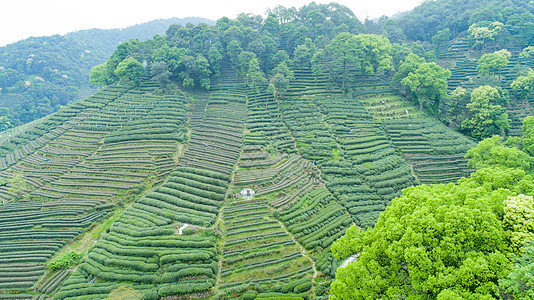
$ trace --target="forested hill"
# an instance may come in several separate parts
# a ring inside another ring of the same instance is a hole
[[[210,24],[214,21],[202,18],[173,18],[162,20],[156,20],[120,29],[93,29],[74,32],[64,35],[59,35],[29,38],[0,48],[0,116],[8,117],[0,120],[0,131],[8,127],[7,122],[14,126],[22,124],[47,115],[57,110],[60,106],[91,92],[88,78],[89,70],[94,66],[107,60],[119,44],[133,38],[144,40],[151,38],[156,34],[164,34],[170,24],[180,24],[184,25],[188,23],[198,24],[202,22]]]

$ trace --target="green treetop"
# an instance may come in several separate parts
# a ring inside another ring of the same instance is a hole
[[[507,49],[503,49],[492,53],[484,54],[478,61],[477,72],[480,74],[489,74],[496,75],[497,72],[499,72],[499,80],[500,78],[500,71],[508,65],[511,54]]]
[[[501,136],[496,135],[489,138],[485,139],[477,144],[477,146],[469,150],[466,155],[466,158],[469,158],[468,165],[469,167],[478,169],[492,167],[512,168],[519,169],[526,171],[530,171],[534,165],[534,162],[531,156],[524,152],[520,149],[515,147],[510,147],[506,145]]]
[[[451,74],[450,70],[441,68],[440,66],[435,63],[420,63],[414,71],[409,73],[405,78],[401,80],[401,84],[407,86],[418,100],[420,109],[421,111],[425,102],[428,101],[434,107],[434,111],[437,115],[440,100],[446,95],[447,83],[448,78],[450,78]],[[418,63],[414,57],[414,66]]]
[[[530,71],[527,75],[522,75],[517,77],[517,79],[512,82],[511,86],[512,90],[513,90],[518,93],[520,98],[522,99],[526,99],[527,97],[532,91],[534,87],[534,71]]]
[[[109,84],[110,82],[106,75],[106,65],[105,63],[93,67],[91,68],[89,78],[90,84],[93,86],[105,86]]]
[[[356,35],[346,32],[341,32],[335,37],[327,47],[329,53],[333,63],[331,67],[335,67],[340,70],[342,81],[342,88],[346,89],[346,84],[349,78],[349,66],[355,66],[361,74],[368,75],[386,71],[393,69],[391,53],[392,49],[391,43],[384,37],[372,34],[362,34]]]
[[[497,280],[505,276],[510,265],[506,252],[505,234],[500,221],[499,208],[511,192],[507,191],[494,191],[470,186],[470,182],[463,182],[458,185],[424,185],[405,189],[402,196],[394,200],[387,210],[381,213],[375,227],[362,232],[356,225],[348,229],[345,236],[341,238],[332,245],[332,250],[335,256],[342,259],[359,252],[359,258],[347,266],[336,271],[336,278],[331,287],[332,299],[442,299],[447,295],[459,299],[493,299],[498,297]]]
[[[487,47],[490,42],[495,40],[504,27],[502,23],[497,21],[493,22],[485,21],[480,21],[471,25],[468,30],[468,39],[473,48],[478,49],[482,49]]]
[[[17,173],[9,180],[9,184],[10,188],[9,187],[9,192],[16,194],[16,198],[21,198],[25,191],[29,189],[30,185],[25,181],[24,182],[23,176],[21,173]]]
[[[246,78],[247,86],[251,87],[254,92],[255,96],[259,90],[259,85],[262,83],[267,81],[263,75],[260,69],[258,60],[254,57],[254,58],[250,59],[248,69],[246,73]]]
[[[522,59],[528,59],[533,56],[534,56],[534,46],[529,46],[525,48],[524,48],[520,54],[519,57]]]
[[[523,121],[522,132],[523,130],[523,138],[522,140],[523,150],[530,155],[534,157],[534,117],[532,116],[527,116]]]
[[[508,116],[503,106],[506,106],[508,102],[508,98],[504,90],[485,85],[487,86],[481,86],[472,91],[470,103],[466,105],[470,112],[471,116],[463,121],[461,126],[464,131],[473,137],[478,139],[482,139],[496,135],[494,134],[504,135],[510,126]]]
[[[119,63],[114,73],[121,81],[132,81],[136,84],[139,85],[141,77],[145,75],[145,70],[142,64],[133,57],[129,57]]]

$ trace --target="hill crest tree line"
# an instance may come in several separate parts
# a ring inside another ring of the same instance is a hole
[[[205,24],[170,25],[165,35],[158,35],[144,42],[134,39],[120,45],[106,63],[93,67],[90,74],[90,81],[93,86],[102,86],[123,80],[137,82],[146,76],[155,77],[164,87],[177,82],[183,89],[202,89],[209,90],[212,78],[220,76],[221,65],[227,61],[254,91],[263,87],[277,97],[283,94],[294,77],[293,70],[308,69],[317,77],[327,73],[331,85],[338,84],[346,94],[350,94],[353,75],[380,75],[398,88],[422,110],[438,117],[461,132],[477,139],[489,138],[494,134],[507,135],[510,123],[506,109],[511,98],[500,82],[500,71],[508,65],[511,54],[505,47],[522,51],[521,56],[525,64],[529,60],[534,48],[525,46],[530,43],[530,37],[523,31],[534,23],[533,8],[520,1],[505,5],[490,1],[484,7],[470,0],[463,7],[471,15],[466,21],[464,15],[452,18],[457,22],[444,22],[448,27],[428,33],[428,24],[434,18],[426,18],[416,26],[408,20],[419,19],[419,14],[438,13],[437,2],[425,3],[400,18],[381,18],[377,21],[361,23],[347,7],[336,3],[326,4],[311,3],[298,9],[279,6],[268,11],[266,18],[250,14],[241,14],[234,20],[222,17],[212,26]],[[452,73],[438,64],[437,57],[454,37],[466,34],[472,51],[482,55],[478,61],[477,72],[486,78],[482,87],[469,91],[462,88],[447,94],[447,83]],[[534,76],[526,66],[511,86],[515,99],[525,99],[534,86]],[[450,6],[459,1],[439,1],[440,6],[448,7],[451,14],[460,12],[450,10]],[[416,34],[415,28],[426,34]],[[493,11],[502,7],[500,14]]]

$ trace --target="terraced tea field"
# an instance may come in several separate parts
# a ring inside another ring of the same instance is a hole
[[[321,299],[327,295],[327,288],[340,264],[331,254],[330,247],[353,224],[366,228],[374,225],[378,216],[404,188],[417,184],[449,182],[470,173],[463,155],[473,142],[430,119],[400,96],[386,83],[375,77],[354,76],[352,96],[343,95],[325,76],[314,77],[309,70],[299,69],[287,92],[276,99],[263,88],[254,94],[227,64],[223,64],[220,78],[213,82],[211,92],[155,92],[159,85],[149,80],[136,87],[130,85],[112,86],[93,96],[70,105],[54,115],[11,132],[19,136],[1,138],[0,176],[11,183],[0,187],[0,264],[0,298],[103,299],[120,286],[138,290],[147,299],[158,299],[163,297],[249,299]],[[81,263],[74,268],[52,271],[45,269],[46,263],[73,247],[85,251]],[[16,177],[23,179],[19,190],[10,189]],[[74,247],[96,234],[85,248]],[[243,197],[247,189],[253,193],[253,197]]]

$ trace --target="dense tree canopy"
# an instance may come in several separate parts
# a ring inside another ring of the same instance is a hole
[[[141,77],[145,74],[145,70],[142,64],[133,57],[129,57],[120,62],[114,72],[115,75],[122,81],[132,81],[139,85]]]
[[[354,35],[348,32],[342,32],[335,37],[327,47],[328,54],[332,62],[330,66],[332,73],[334,69],[340,70],[336,73],[341,79],[343,90],[348,81],[350,74],[349,70],[354,67],[359,73],[367,75],[378,73],[393,69],[391,53],[392,49],[391,43],[384,37],[372,34],[364,34]]]
[[[437,114],[439,107],[439,101],[445,96],[447,87],[447,79],[451,76],[451,72],[447,69],[444,69],[435,63],[426,63],[413,57],[409,57],[401,67],[404,72],[410,72],[399,82],[403,85],[408,87],[410,91],[414,94],[419,103],[420,110],[422,110],[425,102],[428,101],[434,107],[433,111]]]
[[[528,74],[519,76],[512,82],[511,86],[512,90],[513,90],[519,94],[520,99],[524,99],[531,93],[534,88],[534,71],[530,71]]]
[[[490,74],[494,75],[499,72],[508,65],[510,57],[511,57],[511,53],[505,49],[489,54],[484,54],[478,61],[477,70],[479,74]],[[500,78],[500,72],[499,75]]]
[[[534,164],[531,156],[520,149],[515,147],[508,147],[501,136],[496,135],[486,139],[478,143],[477,147],[470,149],[465,156],[470,159],[468,163],[469,167],[480,169],[483,168],[494,167],[511,168],[520,169],[526,171],[531,171]]]
[[[508,96],[503,90],[486,85],[487,86],[481,86],[472,91],[470,103],[466,105],[471,114],[471,116],[462,122],[462,129],[468,134],[478,139],[486,138],[496,134],[504,135],[509,128],[510,124],[506,110],[502,107],[508,105]]]
[[[331,287],[332,299],[498,299],[506,295],[519,297],[514,299],[529,299],[532,279],[528,273],[532,268],[532,244],[527,243],[534,235],[534,226],[532,220],[534,216],[534,179],[531,172],[533,158],[514,145],[504,143],[501,137],[496,136],[479,143],[477,147],[468,152],[471,167],[481,168],[469,178],[459,179],[458,184],[438,185],[424,185],[405,189],[402,196],[393,200],[391,206],[381,214],[374,228],[363,230],[355,226],[348,229],[345,235],[333,244],[332,249],[335,256],[341,259],[357,254],[357,259],[336,271],[336,278]],[[513,254],[523,254],[514,263]]]
[[[380,217],[374,228],[362,231],[356,226],[351,227],[344,236],[332,246],[334,254],[341,259],[360,252],[358,260],[337,271],[336,279],[331,288],[333,299],[378,299],[382,297],[392,298],[437,299],[446,295],[455,295],[456,299],[480,299],[484,297],[491,299],[498,297],[497,281],[505,276],[510,265],[506,252],[507,246],[503,227],[499,219],[502,215],[502,202],[514,193],[508,190],[493,190],[482,187],[472,180],[465,180],[459,184],[440,185],[412,187],[404,190],[402,197],[394,200],[392,204]]]
[[[115,71],[121,62],[132,57],[149,69],[155,63],[165,62],[170,73],[150,71],[146,74],[176,81],[184,88],[196,88],[209,89],[211,76],[217,77],[220,73],[221,63],[224,59],[230,62],[239,76],[247,77],[250,87],[262,81],[252,79],[282,74],[286,80],[291,78],[275,70],[284,62],[287,67],[312,68],[312,63],[315,70],[324,70],[325,49],[336,35],[351,37],[348,46],[351,50],[344,49],[340,51],[348,51],[347,63],[366,74],[391,70],[390,44],[388,40],[380,36],[359,34],[364,30],[363,26],[349,9],[341,5],[334,3],[328,5],[312,3],[299,9],[280,6],[270,11],[267,18],[250,14],[240,14],[237,19],[221,18],[213,27],[206,24],[192,25],[171,25],[166,32],[166,36],[157,35],[153,39],[142,42],[134,39],[119,45],[104,67],[95,67],[91,74],[92,82],[97,85],[113,83],[119,80]],[[258,72],[249,72],[250,64],[254,59],[259,68]],[[337,49],[331,47],[332,51],[327,54],[337,58]],[[282,82],[279,75],[276,82]]]

